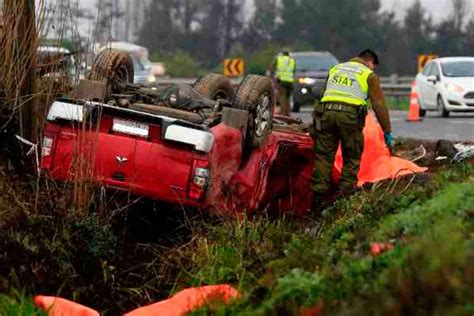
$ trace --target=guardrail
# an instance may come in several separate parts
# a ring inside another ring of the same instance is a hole
[[[393,75],[389,77],[381,77],[381,85],[384,92],[386,96],[394,98],[397,105],[403,100],[408,98],[411,88],[411,84],[414,79],[413,77],[409,77]],[[160,85],[177,84],[193,84],[198,78],[157,78],[156,84]],[[230,78],[231,82],[235,85],[239,84],[242,78]]]

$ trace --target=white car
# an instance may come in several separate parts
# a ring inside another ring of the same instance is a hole
[[[417,74],[416,81],[418,91],[420,107],[420,116],[424,116],[427,111],[437,111],[440,116],[444,117],[448,117],[450,112],[463,112],[474,111],[474,57],[448,57],[444,58],[438,58],[433,60],[426,64],[421,73]]]

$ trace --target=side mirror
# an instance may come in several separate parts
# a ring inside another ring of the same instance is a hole
[[[427,77],[427,81],[432,82],[433,84],[439,81],[439,76],[433,75],[431,75]]]

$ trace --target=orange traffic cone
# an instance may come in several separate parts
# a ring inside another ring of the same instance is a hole
[[[423,121],[421,120],[419,112],[420,112],[420,108],[418,100],[418,96],[416,84],[416,83],[415,79],[412,83],[412,86],[410,94],[410,101],[408,115],[407,121],[412,122],[418,122]]]

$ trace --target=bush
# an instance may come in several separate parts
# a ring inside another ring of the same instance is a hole
[[[261,75],[265,75],[266,70],[270,67],[272,62],[279,51],[280,48],[276,45],[272,44],[268,44],[267,46],[256,52],[252,54],[249,58],[247,62],[247,73]]]
[[[171,54],[164,54],[154,53],[151,57],[152,61],[163,62],[165,65],[167,74],[172,77],[197,77],[203,74],[205,71],[199,64],[191,55],[186,52],[182,51],[177,51]]]

